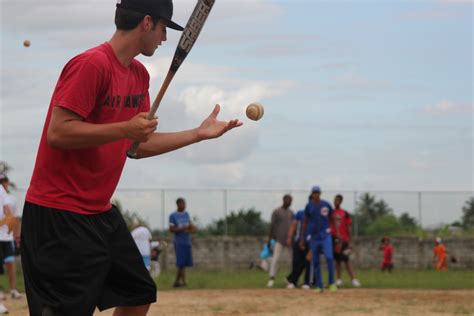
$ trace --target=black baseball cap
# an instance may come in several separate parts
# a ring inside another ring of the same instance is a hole
[[[172,0],[117,0],[117,4],[116,7],[144,14],[156,18],[161,18],[165,20],[167,27],[180,31],[184,30],[184,28],[171,20],[173,12],[173,5]]]

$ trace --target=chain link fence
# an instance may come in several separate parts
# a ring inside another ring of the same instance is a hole
[[[124,209],[134,212],[147,221],[151,229],[167,230],[169,216],[176,208],[175,202],[178,197],[186,198],[187,209],[200,228],[205,227],[217,220],[226,218],[230,213],[253,208],[261,213],[261,218],[265,221],[270,221],[272,211],[281,205],[283,194],[291,194],[293,198],[292,209],[296,211],[304,208],[308,199],[309,190],[246,189],[118,189],[113,198],[120,201]],[[404,213],[415,219],[418,225],[425,229],[431,229],[462,220],[462,209],[468,200],[474,197],[474,192],[466,191],[449,192],[409,191],[323,191],[321,198],[332,203],[336,194],[344,195],[343,208],[353,214],[362,196],[368,193],[377,200],[382,200],[393,210],[393,214],[398,217]],[[22,209],[25,193],[25,189],[17,189],[12,193],[18,197],[20,214]],[[357,235],[359,228],[356,219],[354,225],[354,234]]]

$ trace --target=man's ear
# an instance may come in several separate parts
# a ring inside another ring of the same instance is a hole
[[[141,26],[144,31],[148,31],[152,29],[153,27],[153,21],[151,17],[152,16],[146,15],[142,21],[141,24]]]

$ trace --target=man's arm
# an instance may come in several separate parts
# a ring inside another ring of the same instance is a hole
[[[186,231],[188,226],[179,227],[178,229],[178,227],[174,225],[170,225],[169,230],[172,233],[177,233],[184,232]]]
[[[287,240],[287,245],[290,246],[292,245],[292,242],[295,236],[296,231],[297,221],[295,220],[293,220],[289,228]]]
[[[301,249],[304,249],[305,247],[305,235],[308,222],[308,217],[305,215],[301,230],[300,235],[299,245]]]
[[[156,133],[152,134],[148,141],[140,144],[137,154],[137,158],[144,158],[159,155],[205,140],[219,137],[228,131],[243,124],[240,120],[222,121],[217,120],[217,117],[220,111],[220,106],[216,105],[212,113],[202,123],[198,128],[188,130],[179,132],[169,133]]]
[[[151,135],[156,129],[158,123],[157,119],[149,120],[146,119],[147,112],[143,112],[138,114],[128,121],[114,123],[100,124],[96,124],[85,122],[83,117],[67,109],[55,105],[52,110],[51,117],[47,133],[47,139],[50,146],[59,149],[77,149],[95,147],[104,144],[113,142],[124,138],[128,138],[135,141],[147,141]]]
[[[272,215],[269,227],[268,239],[267,241],[269,249],[270,247],[270,243],[273,238],[273,231],[275,224],[275,210],[272,214]]]

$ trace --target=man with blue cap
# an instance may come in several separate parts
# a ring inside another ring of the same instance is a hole
[[[329,202],[320,199],[321,189],[319,186],[313,186],[311,192],[311,198],[305,209],[305,218],[303,224],[303,233],[308,226],[307,234],[311,235],[310,244],[310,249],[315,279],[315,287],[317,292],[323,292],[323,283],[321,273],[319,257],[321,252],[325,255],[327,263],[329,276],[329,289],[333,292],[337,290],[337,286],[334,282],[334,268],[332,242],[330,227],[331,213],[332,215],[333,210]],[[300,241],[300,248],[304,249],[304,236],[301,236]]]

